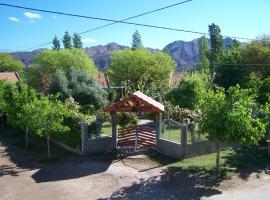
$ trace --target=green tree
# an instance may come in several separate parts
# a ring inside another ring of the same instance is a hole
[[[54,36],[52,43],[53,43],[53,45],[52,49],[55,50],[59,50],[60,48],[60,39],[59,41],[57,37],[55,34],[55,38]]]
[[[220,33],[221,32],[220,27],[213,23],[210,25],[209,25],[210,43],[211,48],[210,49],[209,59],[210,63],[210,70],[212,77],[212,81],[214,84],[214,80],[216,71],[216,65],[220,63],[222,59],[223,49],[223,39]]]
[[[60,49],[62,50],[55,51],[49,50],[41,52],[38,56],[34,58],[33,63],[30,67],[28,73],[28,83],[33,87],[39,91],[46,91],[49,87],[52,79],[52,75],[58,70],[62,70],[66,73],[70,72],[73,69],[83,69],[88,76],[93,77],[97,74],[97,69],[94,64],[94,63],[82,49]]]
[[[182,77],[179,84],[177,88],[172,89],[171,91],[167,93],[166,97],[173,105],[177,105],[181,107],[182,108],[187,108],[191,110],[195,109],[200,97],[200,91],[204,89],[208,89],[210,87],[209,84],[210,80],[207,74],[203,74],[195,73],[197,74],[190,75],[186,75]]]
[[[63,39],[62,38],[63,45],[65,49],[69,49],[72,48],[72,39],[69,33],[68,32],[67,30],[64,34]]]
[[[27,103],[32,104],[35,100],[36,102],[37,97],[35,91],[29,87],[24,83],[20,82],[19,81],[16,85],[12,84],[6,84],[5,89],[4,97],[5,103],[5,107],[4,105],[3,110],[7,115],[8,123],[15,127],[25,130],[25,145],[28,146],[28,126],[31,121],[31,119],[29,119],[28,111],[23,109],[23,106]]]
[[[211,90],[205,90],[201,91],[202,98],[200,98],[199,108],[202,113],[202,118],[200,124],[202,132],[208,133],[210,140],[215,141],[217,150],[216,166],[218,172],[220,165],[220,142],[236,142],[245,145],[257,144],[264,136],[265,132],[265,128],[264,124],[260,119],[253,117],[254,110],[256,109],[255,99],[255,95],[251,94],[251,90],[246,89],[242,89],[238,86],[229,88],[226,96],[224,90],[224,89],[219,88],[215,91]]]
[[[242,75],[242,66],[240,65],[241,61],[240,49],[239,48],[240,44],[238,41],[234,40],[231,46],[230,46],[225,50],[223,52],[221,64],[215,65],[217,66],[216,71],[217,73],[216,78],[216,82],[218,85],[227,89],[231,86],[234,86],[242,83],[241,77]]]
[[[143,48],[143,46],[142,42],[141,37],[138,31],[136,30],[133,34],[132,36],[132,40],[131,49],[134,50],[139,48]]]
[[[23,72],[23,63],[13,58],[12,57],[10,54],[6,53],[0,53],[0,72],[16,72],[20,74],[21,76]]]
[[[203,36],[199,38],[199,43],[198,41],[199,49],[199,70],[203,72],[209,72],[209,62],[208,58],[209,54],[208,39],[204,36]]]
[[[74,100],[84,106],[87,105],[93,105],[95,109],[99,109],[107,104],[107,95],[106,91],[101,88],[100,87],[95,81],[95,80],[87,75],[84,70],[76,69],[72,69],[67,75],[62,71],[58,71],[54,74],[51,86],[50,85],[49,91],[50,93],[55,94],[60,93],[63,99],[70,97],[70,96],[74,98]]]
[[[73,38],[73,47],[75,48],[79,48],[79,49],[83,48],[83,45],[81,40],[81,36],[79,34],[75,33],[74,33]]]
[[[47,137],[48,159],[51,159],[50,141],[50,137],[51,137],[55,134],[63,134],[69,131],[69,127],[65,126],[64,124],[64,120],[65,118],[70,116],[71,115],[70,111],[66,108],[64,104],[57,100],[51,100],[47,97],[41,96],[39,100],[29,103],[24,104],[24,109],[27,110],[29,118],[31,119],[29,124],[29,128],[36,134],[41,137]]]
[[[147,50],[143,49],[137,49],[133,51],[129,49],[112,53],[112,58],[111,65],[108,72],[109,79],[114,85],[119,86],[124,83],[129,85],[134,89],[132,90],[137,90],[143,86],[141,85],[148,85],[152,84],[156,87],[168,86],[170,82],[173,71],[176,65],[174,61],[167,54],[161,53],[152,53]]]
[[[241,79],[245,82],[249,81],[250,73],[254,72],[259,78],[264,79],[270,76],[270,65],[269,67],[270,59],[270,45],[265,44],[265,42],[259,41],[254,41],[249,44],[245,46],[240,49],[241,59],[241,63],[244,64],[241,69],[243,72]]]
[[[265,103],[269,102],[270,98],[270,77],[266,78],[266,79],[262,81],[261,85],[259,86],[258,93],[258,100],[260,104],[267,104]]]

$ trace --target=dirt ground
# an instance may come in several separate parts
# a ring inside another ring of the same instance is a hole
[[[139,156],[131,159],[108,161],[96,160],[92,160],[91,157],[85,158],[77,157],[61,159],[48,163],[39,163],[35,158],[1,142],[0,139],[0,200],[29,200],[48,199],[53,200],[78,199],[82,200],[87,199],[183,199],[205,199],[211,196],[215,199],[221,199],[218,195],[222,193],[228,193],[233,188],[237,188],[236,190],[248,189],[254,180],[261,184],[265,181],[270,182],[267,175],[262,175],[254,174],[247,181],[236,177],[231,180],[222,181],[220,188],[220,180],[201,178],[195,174],[186,173],[185,171],[162,167],[157,167],[154,163],[142,161]]]

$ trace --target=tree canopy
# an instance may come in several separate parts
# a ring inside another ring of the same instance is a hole
[[[133,33],[132,37],[132,41],[131,48],[133,50],[140,48],[143,48],[142,39],[141,41],[141,36],[137,30]]]
[[[41,52],[38,56],[34,58],[33,63],[30,67],[29,72],[28,83],[36,89],[40,91],[45,91],[49,86],[53,75],[57,70],[61,70],[67,73],[74,69],[81,69],[85,70],[85,73],[91,77],[95,76],[97,72],[97,68],[95,67],[94,63],[82,49],[60,49],[62,50],[55,51],[49,50]]]
[[[176,65],[172,58],[166,54],[162,53],[152,53],[145,49],[137,49],[133,51],[129,49],[112,53],[112,58],[111,65],[109,69],[108,74],[110,80],[114,85],[119,86],[123,84],[123,82],[133,86],[134,90],[138,89],[142,85],[153,84],[158,87],[169,85],[173,71]]]
[[[59,70],[53,75],[52,84],[51,84],[49,89],[49,93],[55,94],[60,93],[63,99],[65,99],[71,96],[76,101],[82,105],[93,105],[95,109],[98,109],[106,105],[107,94],[105,90],[104,90],[98,85],[97,84],[93,78],[89,77],[85,71],[80,69],[73,69],[66,75],[63,71]]]
[[[21,76],[23,72],[23,64],[22,62],[17,60],[13,58],[12,57],[10,54],[6,53],[0,53],[0,72],[18,72]]]
[[[69,33],[68,32],[67,30],[64,34],[63,39],[62,38],[63,45],[65,49],[69,49],[72,48],[72,39]]]

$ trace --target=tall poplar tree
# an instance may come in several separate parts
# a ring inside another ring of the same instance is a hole
[[[208,61],[209,50],[207,38],[204,36],[203,36],[199,38],[199,43],[198,41],[199,49],[199,70],[205,72],[209,72],[209,59]]]
[[[132,38],[132,42],[131,46],[132,50],[138,49],[139,48],[143,48],[143,46],[142,42],[141,37],[138,31],[137,30],[133,33]]]
[[[73,39],[73,47],[76,48],[83,48],[82,41],[81,40],[81,36],[79,34],[75,33],[74,32]]]
[[[55,50],[59,50],[60,48],[60,41],[57,37],[56,34],[53,40],[53,45],[52,49]]]
[[[210,64],[210,71],[212,75],[212,82],[214,82],[214,78],[216,71],[217,64],[220,64],[222,58],[223,48],[223,39],[221,34],[219,33],[221,32],[220,27],[213,23],[210,25],[209,26],[210,42],[211,46],[209,58]]]
[[[72,43],[71,39],[72,40],[70,35],[67,30],[64,35],[62,40],[64,48],[67,49],[73,48],[72,47]]]

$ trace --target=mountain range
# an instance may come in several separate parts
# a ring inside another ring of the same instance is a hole
[[[181,40],[175,41],[165,46],[164,49],[166,49],[169,55],[174,59],[177,64],[177,70],[182,71],[193,67],[193,65],[197,63],[199,58],[198,45],[199,39],[195,39],[191,41],[183,41]],[[92,58],[96,65],[100,71],[105,71],[109,66],[110,60],[110,56],[111,52],[112,52],[129,48],[128,46],[119,45],[119,44],[113,42],[106,45],[101,45],[90,47],[83,48],[90,58]],[[12,52],[11,55],[16,59],[21,60],[27,68],[32,62],[33,58],[45,49],[38,49],[28,52]],[[224,38],[224,45],[227,46],[231,44],[233,40],[230,38]],[[157,52],[162,50],[157,49],[147,48],[152,52]],[[208,41],[209,47],[211,42]]]

